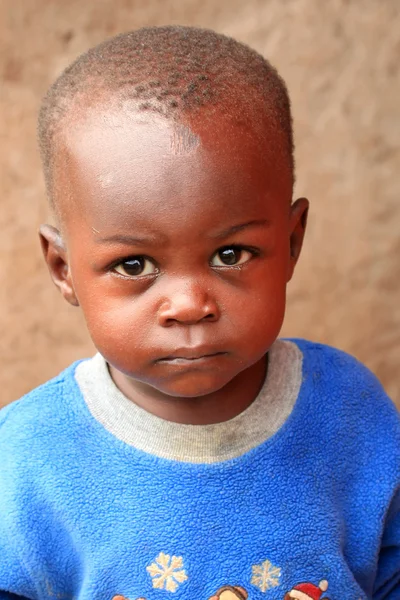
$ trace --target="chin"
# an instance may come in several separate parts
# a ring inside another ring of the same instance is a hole
[[[231,381],[233,377],[222,378],[221,376],[216,376],[193,374],[183,378],[175,378],[172,381],[164,382],[160,385],[154,386],[161,392],[172,397],[193,398],[205,396],[216,392],[221,389]]]

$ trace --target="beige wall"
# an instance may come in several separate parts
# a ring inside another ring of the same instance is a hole
[[[389,393],[400,403],[400,163],[399,159],[400,121],[400,0],[166,0],[1,0],[0,13],[1,124],[0,299],[0,404],[7,403],[52,376],[74,359],[93,353],[80,313],[63,302],[51,285],[41,258],[35,231],[47,212],[35,138],[35,121],[40,98],[60,70],[85,49],[118,32],[150,24],[180,23],[211,27],[251,44],[276,65],[288,83],[293,102],[298,164],[297,195],[307,195],[312,203],[307,243],[298,272],[290,287],[288,311],[283,334],[315,339],[343,348],[363,360],[381,379]]]

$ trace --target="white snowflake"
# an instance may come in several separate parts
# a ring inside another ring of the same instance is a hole
[[[175,592],[180,584],[187,580],[188,576],[183,568],[183,557],[171,556],[162,552],[156,557],[155,562],[154,562],[146,568],[152,579],[153,588],[164,589],[171,592]]]
[[[263,592],[265,592],[269,589],[273,587],[279,586],[280,582],[281,570],[280,568],[273,565],[269,560],[266,560],[260,564],[252,566],[252,574],[251,583],[257,587]]]

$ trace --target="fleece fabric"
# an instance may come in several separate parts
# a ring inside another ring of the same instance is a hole
[[[254,404],[241,415],[212,431],[192,426],[166,425],[124,409],[124,403],[97,358],[93,364],[93,373],[103,372],[102,393],[95,380],[90,387],[90,370],[85,363],[74,364],[55,379],[0,411],[0,600],[30,599],[35,600],[247,600],[400,600],[400,416],[374,376],[354,358],[326,346],[299,340],[283,342],[272,352],[266,382]],[[281,400],[285,417],[280,421],[270,381],[275,378],[287,392]],[[106,397],[117,397],[119,419],[113,420]],[[199,440],[211,437],[213,441],[204,456],[198,453]],[[188,446],[187,451],[173,438],[181,433]],[[239,444],[240,435],[251,436],[256,431],[253,441]],[[274,423],[271,429],[261,409],[262,404]],[[188,435],[191,427],[195,453]],[[292,360],[285,360],[284,347]],[[138,434],[135,438],[135,418],[138,424]],[[250,424],[262,420],[264,426]]]

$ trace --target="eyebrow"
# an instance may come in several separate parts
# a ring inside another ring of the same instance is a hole
[[[122,234],[117,233],[106,237],[96,237],[95,241],[100,244],[119,243],[119,244],[132,246],[137,245],[148,245],[153,244],[158,245],[163,243],[166,241],[166,237],[161,234],[154,236],[145,236]],[[255,227],[270,226],[270,221],[263,219],[256,219],[248,222],[232,226],[208,237],[215,239],[222,239],[248,228]]]
[[[160,238],[162,238],[165,236],[144,236],[121,234],[116,234],[105,237],[96,237],[96,243],[117,243],[125,245],[139,245],[160,244]]]
[[[233,234],[248,228],[255,227],[269,226],[271,223],[266,219],[255,219],[257,220],[252,220],[248,222],[232,226],[216,234],[211,236],[216,239],[222,239],[227,237]]]

